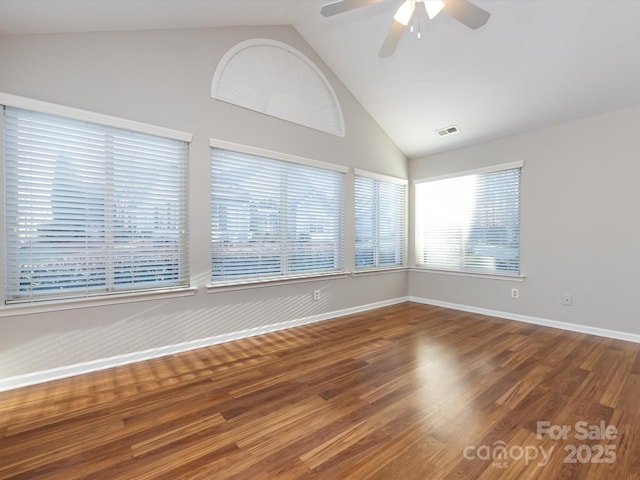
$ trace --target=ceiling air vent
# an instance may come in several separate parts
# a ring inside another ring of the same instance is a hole
[[[436,133],[441,137],[454,134],[459,133],[459,128],[455,125],[453,125],[448,127],[436,130]]]

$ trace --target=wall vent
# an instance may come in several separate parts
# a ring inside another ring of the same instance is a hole
[[[451,126],[436,130],[436,132],[440,137],[454,134],[459,133],[459,129],[457,125],[453,125]]]

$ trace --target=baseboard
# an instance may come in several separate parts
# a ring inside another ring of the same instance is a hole
[[[417,297],[410,296],[409,301],[468,312],[475,313],[533,324],[575,332],[588,334],[631,342],[640,343],[640,335],[636,334],[571,323],[512,313],[487,309],[473,306]]]
[[[0,392],[59,379],[133,363],[204,347],[276,331],[362,312],[409,301],[409,296],[397,298],[305,317],[289,321],[196,340],[107,358],[21,375],[0,379]]]

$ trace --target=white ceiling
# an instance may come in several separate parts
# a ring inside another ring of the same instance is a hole
[[[325,0],[0,0],[0,34],[15,34],[247,25],[292,24],[341,79],[409,158],[457,147],[640,103],[640,0],[477,0],[473,2],[492,13],[486,25],[474,31],[443,15],[423,24],[421,41],[406,32],[393,57],[382,59],[377,54],[396,9],[403,0],[389,0],[327,19],[318,13]],[[462,133],[439,138],[434,130],[457,123]]]

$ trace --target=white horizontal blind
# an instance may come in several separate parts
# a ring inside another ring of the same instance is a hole
[[[5,291],[7,303],[62,298],[77,298],[95,295],[153,289],[188,286],[187,195],[186,191],[188,147],[186,142],[13,107],[4,107],[4,145]]]
[[[343,193],[344,173],[218,148],[212,148],[212,195],[211,199],[212,225],[211,237],[212,247],[212,283],[231,283],[343,271]]]
[[[430,181],[416,184],[416,261],[419,266],[445,270],[514,275],[519,274],[519,234],[520,168],[509,169]]]
[[[392,182],[361,175],[355,175],[355,266],[356,270],[400,266],[405,265],[406,253],[406,184]]]

